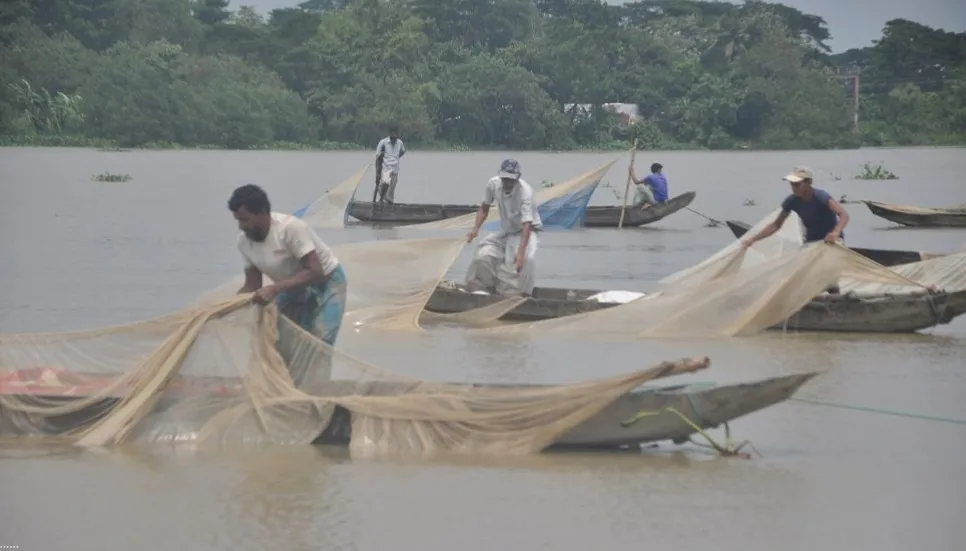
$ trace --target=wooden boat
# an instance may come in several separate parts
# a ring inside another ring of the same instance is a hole
[[[803,331],[899,333],[913,332],[949,322],[966,312],[966,291],[951,293],[942,292],[859,297],[851,294],[837,295],[822,295],[814,299],[783,323],[771,328],[780,330]],[[530,298],[500,318],[509,321],[533,321],[560,317],[618,306],[617,302],[602,302],[587,299],[602,291],[580,289],[545,288],[537,287]],[[502,296],[468,293],[463,285],[445,281],[435,291],[426,305],[426,310],[438,313],[458,313],[500,302]]]
[[[549,448],[617,448],[669,440],[675,443],[682,443],[698,431],[670,409],[671,407],[705,431],[788,399],[804,384],[818,373],[811,372],[764,379],[753,382],[702,388],[689,385],[676,385],[657,388],[645,386],[623,395],[596,415],[557,439]],[[0,436],[20,436],[30,434],[62,434],[99,411],[105,411],[120,398],[106,398],[84,411],[46,419],[12,413],[0,403]],[[3,385],[0,380],[0,395],[28,396],[56,401],[75,400],[91,391],[79,392],[69,386],[53,389],[49,384],[32,387],[21,385]],[[314,444],[347,446],[351,435],[351,413],[338,406],[330,423],[320,429]],[[398,382],[370,382],[366,395],[391,395],[399,393]],[[323,394],[332,396],[358,392],[355,383],[333,381]],[[172,405],[170,400],[157,406],[163,408]],[[534,385],[511,385],[521,389]],[[653,415],[639,416],[641,412],[653,412]],[[637,422],[625,423],[638,417]],[[488,385],[468,384],[476,387]]]
[[[349,205],[347,211],[350,216],[364,222],[389,225],[403,225],[425,223],[451,218],[475,212],[479,205],[428,204],[407,204],[403,203],[391,204],[353,201]],[[623,223],[624,227],[638,227],[656,222],[690,205],[696,196],[696,192],[690,191],[670,199],[666,204],[645,208],[627,207]],[[583,227],[618,227],[621,214],[621,206],[593,206],[587,207]]]
[[[892,222],[911,227],[966,227],[966,208],[940,209],[913,207],[870,201],[863,201],[873,214]]]
[[[945,255],[914,251],[879,249],[875,249],[854,247],[850,247],[850,249],[884,266],[893,266],[916,262]],[[729,220],[725,222],[736,238],[740,238],[751,229],[751,225],[738,221]]]

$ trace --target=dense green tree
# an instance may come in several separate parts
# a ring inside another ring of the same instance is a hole
[[[823,18],[784,5],[754,1],[735,3],[692,0],[646,0],[615,6],[600,0],[311,0],[263,15],[229,0],[8,0],[0,3],[0,131],[6,143],[53,137],[102,139],[130,146],[158,143],[245,148],[335,142],[371,147],[391,123],[400,125],[409,143],[521,148],[621,147],[636,137],[644,147],[712,147],[820,148],[878,144],[944,144],[966,142],[966,34],[945,32],[902,19],[887,22],[881,38],[868,47],[830,56],[828,28]],[[861,71],[860,133],[855,132],[850,84],[829,74],[833,70]],[[607,104],[636,104],[641,119],[626,127]]]

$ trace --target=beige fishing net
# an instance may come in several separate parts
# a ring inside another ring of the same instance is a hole
[[[79,333],[7,335],[0,337],[0,364],[4,369],[0,399],[0,432],[9,435],[40,435],[67,439],[81,446],[101,446],[127,442],[189,442],[195,445],[236,445],[246,443],[306,444],[315,441],[348,445],[355,454],[460,452],[529,453],[540,451],[569,430],[601,411],[623,394],[651,379],[706,368],[708,359],[681,360],[625,375],[571,385],[523,388],[466,386],[413,380],[378,369],[327,346],[279,314],[274,306],[258,308],[244,295],[164,318],[112,328]],[[411,319],[417,312],[397,312],[400,318]]]
[[[619,376],[570,385],[526,388],[478,387],[415,380],[376,368],[343,352],[383,333],[420,330],[420,320],[473,325],[499,316],[521,298],[506,299],[474,313],[424,317],[422,309],[465,244],[461,236],[369,242],[332,246],[347,275],[349,292],[338,349],[332,349],[277,313],[276,307],[253,307],[248,296],[235,296],[241,276],[201,298],[192,308],[154,320],[84,332],[0,335],[0,433],[64,438],[86,447],[134,441],[189,442],[196,444],[284,443],[303,444],[315,441],[348,444],[354,453],[434,453],[440,451],[534,453],[613,403],[620,395],[654,378],[708,367],[707,359],[687,360]],[[917,285],[902,274],[871,263],[841,246],[818,244],[802,247],[796,218],[790,217],[787,229],[745,251],[736,242],[700,264],[665,278],[653,293],[630,303],[592,313],[532,324],[479,330],[517,335],[552,333],[621,335],[625,338],[751,334],[781,321],[843,276],[865,283]],[[335,211],[321,204],[306,212],[328,214],[311,220],[333,220]],[[332,198],[343,197],[351,185],[330,191]]]
[[[367,165],[357,172],[325,193],[299,213],[302,219],[314,228],[321,229],[344,228],[347,209],[352,200],[358,186],[370,166]]]
[[[939,256],[916,262],[890,267],[889,269],[902,277],[915,282],[922,286],[930,287],[952,293],[966,290],[966,252]],[[921,288],[917,286],[891,284],[887,282],[871,282],[861,277],[854,278],[845,276],[840,283],[843,292],[850,292],[861,295],[901,294],[921,292]]]

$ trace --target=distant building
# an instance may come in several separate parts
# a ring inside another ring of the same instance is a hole
[[[638,122],[640,118],[637,104],[623,103],[604,103],[601,108],[614,112],[620,116],[620,125],[625,126]],[[592,109],[592,104],[564,104],[565,113],[572,114],[574,110],[577,110],[576,117],[589,117]]]

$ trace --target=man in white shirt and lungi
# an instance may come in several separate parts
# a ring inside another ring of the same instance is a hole
[[[489,234],[481,241],[466,276],[467,286],[470,291],[483,290],[506,296],[513,295],[531,295],[535,284],[535,256],[538,245],[537,233],[543,225],[533,199],[533,190],[521,177],[522,173],[518,162],[511,158],[502,162],[498,175],[490,179],[486,185],[483,201],[479,208],[473,230],[467,235],[467,242],[473,242],[489,213],[490,206],[496,201],[500,217],[500,230]]]
[[[342,267],[333,252],[304,220],[287,214],[272,212],[268,196],[259,186],[248,184],[235,189],[228,202],[240,230],[237,246],[244,260],[245,283],[237,293],[254,293],[252,301],[263,305],[275,301],[281,313],[305,330],[329,345],[334,346],[343,319],[347,292],[347,279]],[[277,347],[284,357],[288,351],[281,334]],[[264,285],[263,274],[272,280],[271,285]],[[304,374],[292,374],[297,384]]]
[[[376,151],[376,159],[377,187],[379,194],[379,201],[393,203],[395,190],[397,184],[400,161],[406,152],[405,145],[399,137],[398,127],[392,126],[389,131],[389,136],[383,139],[378,143]]]

